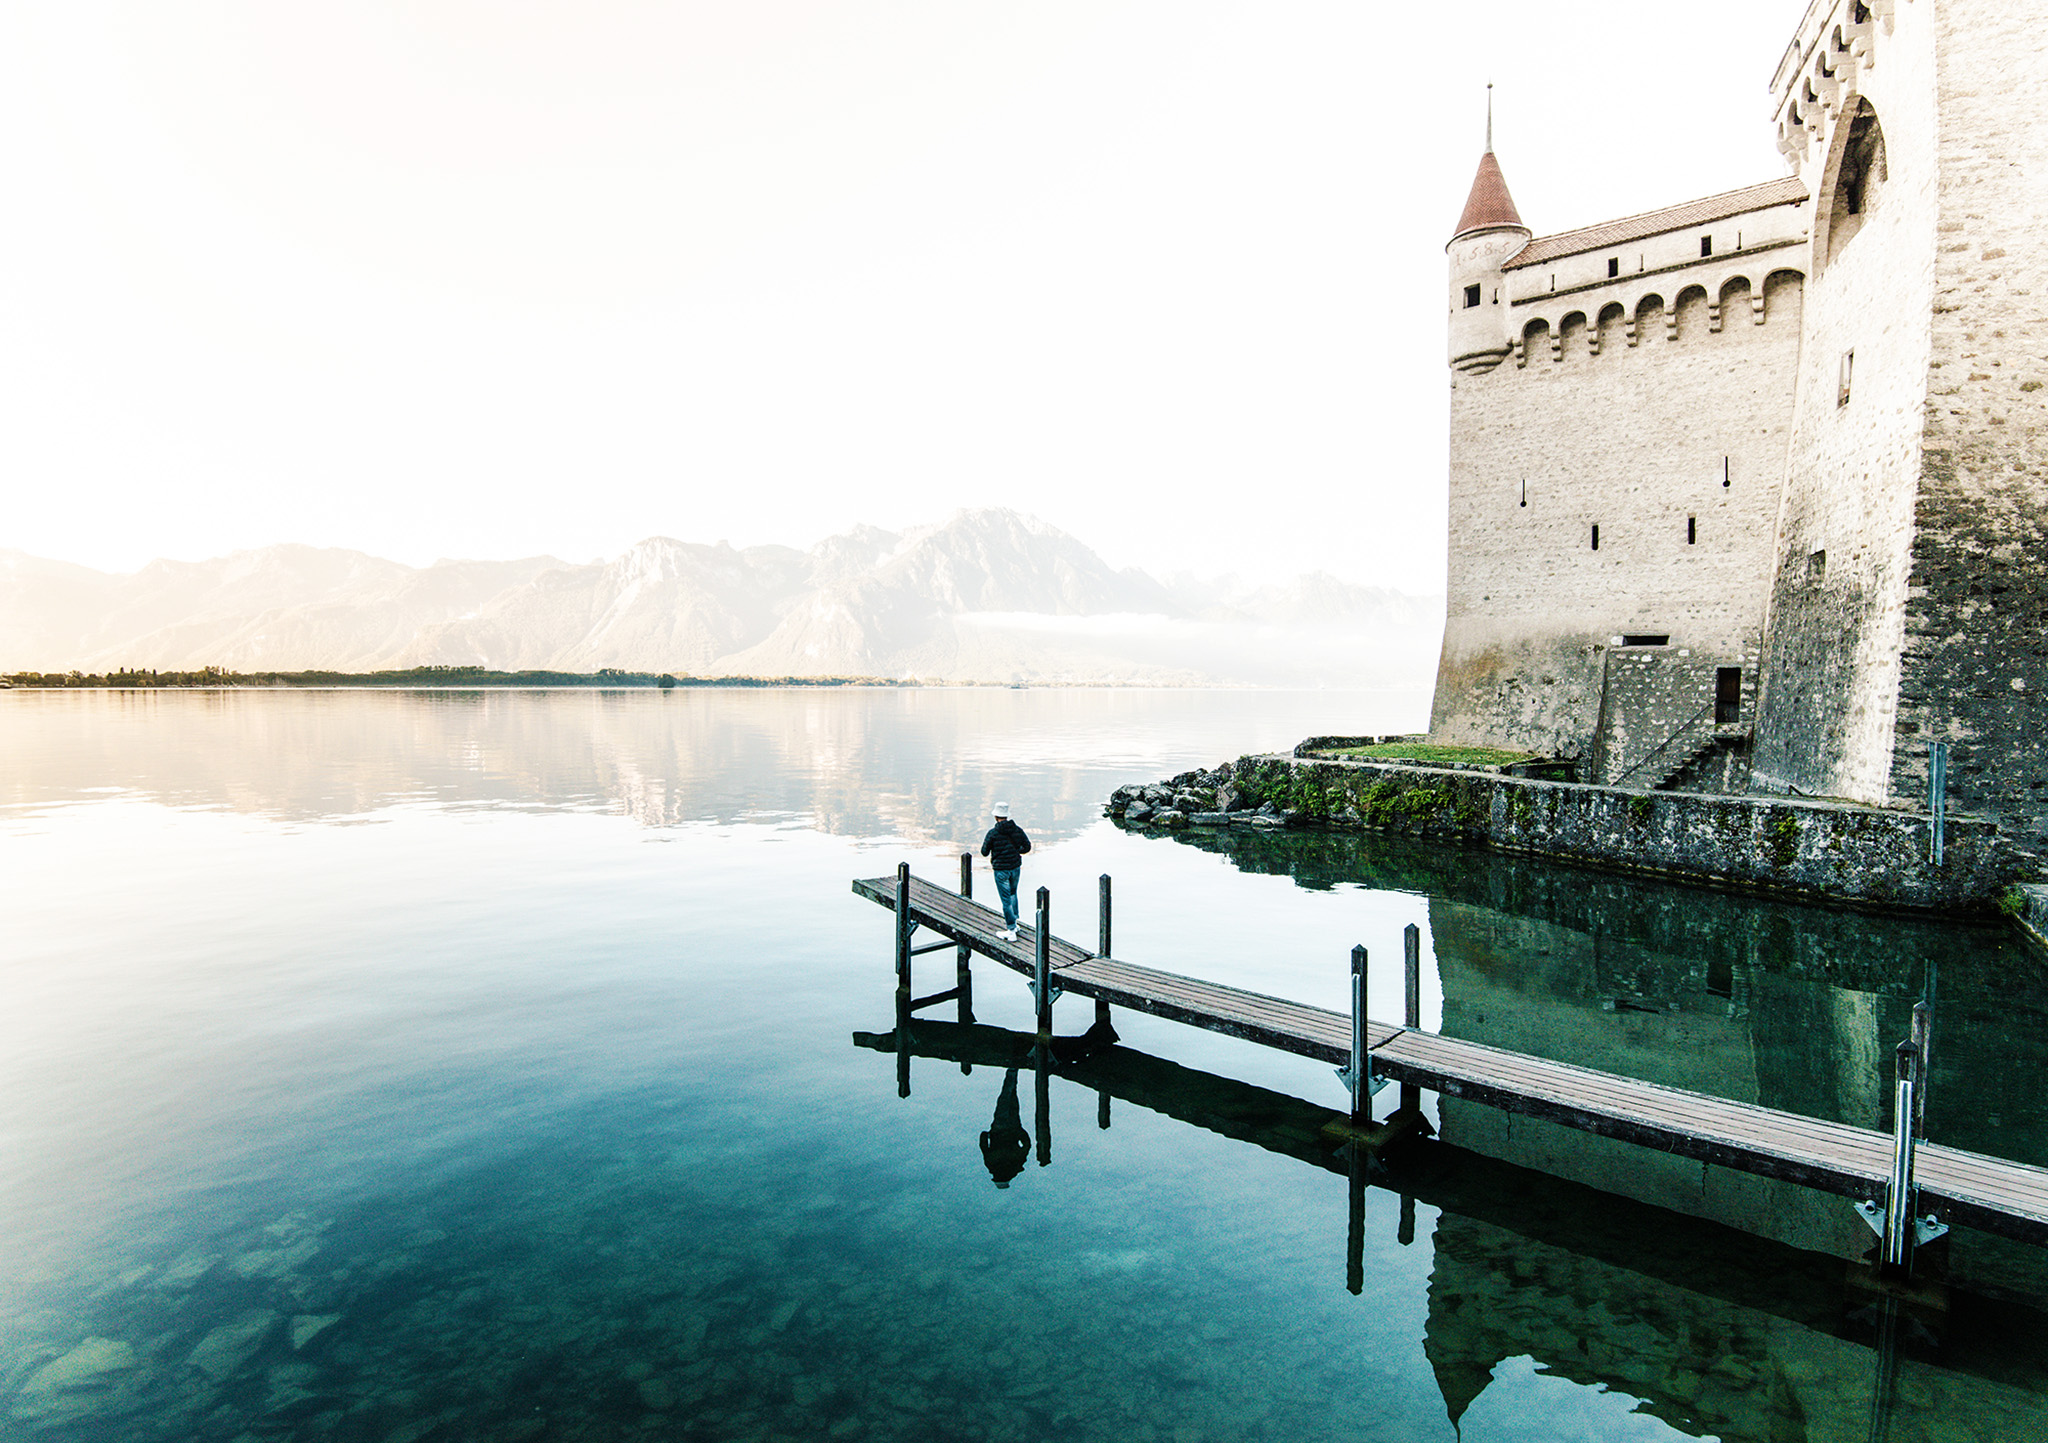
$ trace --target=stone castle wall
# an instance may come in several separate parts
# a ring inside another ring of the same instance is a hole
[[[1924,459],[1915,506],[1896,740],[1890,760],[1891,787],[1904,799],[1926,795],[1928,743],[1939,738],[1950,743],[1950,790],[1956,804],[1983,810],[2042,839],[2048,826],[2048,731],[2035,720],[2048,692],[2048,255],[2040,230],[2048,209],[2048,68],[2035,13],[1985,0],[1942,0],[1935,40],[1940,214],[1934,239],[1931,355],[1923,437]]]
[[[1730,285],[1729,260],[1665,275],[1636,311],[1593,290],[1580,308],[1561,312],[1554,339],[1546,319],[1516,324],[1517,354],[1491,371],[1454,375],[1451,419],[1449,612],[1431,733],[1449,741],[1521,746],[1570,757],[1588,756],[1598,726],[1605,652],[1621,635],[1663,635],[1703,666],[1718,657],[1740,666],[1760,635],[1799,345],[1801,278],[1776,256],[1758,263],[1762,311],[1749,305],[1748,280]],[[1722,285],[1718,330],[1700,276]]]
[[[1888,35],[1879,24],[1865,43],[1866,64],[1834,48],[1839,20],[1822,13],[1800,42],[1806,57],[1784,77],[1785,101],[1809,122],[1797,161],[1816,193],[1812,269],[1805,296],[1805,329],[1763,668],[1752,781],[1762,790],[1795,790],[1881,803],[1887,799],[1928,367],[1937,197],[1933,0],[1899,5]],[[1869,187],[1853,235],[1833,207],[1850,128],[1839,121],[1860,95],[1874,105],[1883,134],[1884,176]],[[1841,400],[1844,356],[1850,357],[1847,402]],[[1832,68],[1832,93],[1818,82]]]

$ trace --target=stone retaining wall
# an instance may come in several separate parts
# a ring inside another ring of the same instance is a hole
[[[2010,883],[2035,876],[2034,859],[2005,842],[1992,822],[1951,816],[1947,823],[1944,866],[1932,866],[1928,818],[1922,814],[1801,799],[1637,791],[1410,765],[1249,756],[1211,772],[1185,774],[1160,787],[1119,789],[1106,810],[1127,825],[1251,824],[1359,827],[1565,856],[1594,863],[1694,880],[1893,907],[1963,910],[1993,908]],[[1172,799],[1166,806],[1147,796],[1163,791]]]

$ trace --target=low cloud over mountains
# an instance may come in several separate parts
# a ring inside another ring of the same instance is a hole
[[[226,667],[235,670],[365,670],[433,664],[591,671],[604,667],[712,675],[860,675],[974,681],[1371,685],[1427,681],[1441,636],[1442,601],[1310,575],[1282,588],[1182,578],[1164,584],[1136,570],[1114,570],[1075,537],[1006,509],[980,509],[900,534],[863,526],[804,551],[772,545],[739,549],[652,537],[612,560],[576,565],[545,556],[505,562],[444,561],[418,569],[351,551],[282,545],[197,563],[159,561],[122,576],[0,550],[0,670]]]

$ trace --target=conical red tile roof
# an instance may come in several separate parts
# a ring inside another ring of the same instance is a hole
[[[1502,172],[1491,149],[1483,154],[1469,195],[1452,238],[1475,230],[1505,226],[1524,227],[1510,194]]]

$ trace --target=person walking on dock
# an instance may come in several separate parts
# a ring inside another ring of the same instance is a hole
[[[1027,835],[1010,817],[1009,803],[997,803],[993,810],[994,824],[987,833],[981,847],[981,855],[990,859],[992,869],[1005,920],[1005,939],[1018,941],[1018,889],[1022,855],[1029,852],[1032,845]]]

